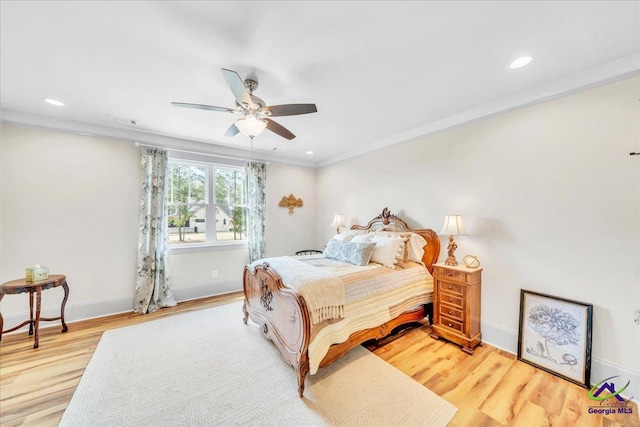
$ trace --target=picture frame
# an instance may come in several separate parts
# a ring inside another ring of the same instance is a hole
[[[517,359],[585,388],[590,388],[593,304],[561,298],[527,290],[521,289],[518,346]]]

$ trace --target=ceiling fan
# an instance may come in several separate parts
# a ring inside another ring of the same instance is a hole
[[[251,79],[242,80],[237,72],[223,68],[222,72],[226,82],[235,98],[235,108],[230,108],[199,104],[176,102],[171,102],[173,106],[207,110],[244,115],[230,126],[224,136],[231,137],[241,133],[252,138],[260,134],[265,128],[289,140],[295,138],[294,134],[284,127],[268,117],[288,116],[305,114],[318,112],[315,104],[288,104],[267,106],[263,100],[252,93],[258,88],[258,82]]]

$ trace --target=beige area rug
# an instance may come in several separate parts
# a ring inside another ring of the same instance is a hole
[[[216,307],[105,332],[61,421],[61,426],[103,427],[130,426],[204,426],[227,425],[260,426],[383,425],[446,426],[456,413],[457,408],[362,347],[357,347],[329,366],[307,378],[304,399],[298,397],[295,372],[255,324],[243,325],[241,303],[232,303]]]

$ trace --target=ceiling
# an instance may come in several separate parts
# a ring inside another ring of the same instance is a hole
[[[224,137],[227,128],[239,117],[229,114],[172,107],[171,101],[234,107],[234,99],[219,69],[228,68],[260,82],[255,94],[271,105],[291,103],[316,103],[319,113],[275,119],[298,136],[290,142],[266,130],[253,141],[254,158],[314,166],[323,165],[473,120],[640,72],[640,1],[504,2],[374,2],[362,1],[268,2],[142,2],[23,2],[1,1],[0,94],[3,121],[139,141],[150,144],[246,156],[251,144],[246,136]],[[510,62],[523,55],[534,57],[530,65],[516,70],[509,69]],[[66,103],[57,108],[42,101],[50,97]]]

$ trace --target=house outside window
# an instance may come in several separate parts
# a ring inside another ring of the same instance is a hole
[[[168,200],[169,212],[168,218],[169,234],[169,244],[174,247],[203,244],[212,245],[246,240],[246,182],[244,169],[240,167],[175,159],[170,159],[169,164]]]

